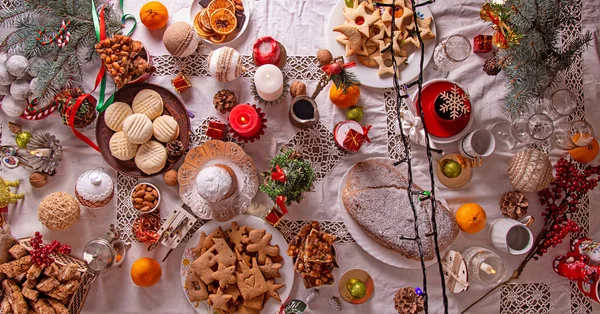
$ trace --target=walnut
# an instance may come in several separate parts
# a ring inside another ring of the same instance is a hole
[[[306,95],[306,86],[303,82],[299,81],[294,81],[291,85],[290,90],[290,94],[292,98],[295,98],[302,95]]]
[[[31,186],[35,188],[39,188],[44,187],[47,183],[47,175],[43,173],[39,172],[35,172],[30,175],[29,180]]]
[[[326,49],[322,49],[317,52],[316,56],[321,66],[323,66],[331,63],[333,59],[333,57],[330,51]]]

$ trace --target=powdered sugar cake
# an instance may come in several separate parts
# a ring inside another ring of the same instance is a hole
[[[418,247],[414,241],[400,240],[399,236],[414,237],[414,220],[407,192],[408,181],[394,168],[376,160],[368,160],[356,164],[349,172],[347,182],[343,189],[342,199],[345,208],[350,215],[368,236],[384,247],[398,252],[410,259],[419,260]],[[441,251],[445,250],[457,237],[459,230],[453,215],[441,202],[437,201],[436,212],[436,217],[438,229],[438,243]],[[419,231],[422,241],[425,260],[432,260],[435,256],[433,238],[424,235],[431,231],[431,201],[420,202],[417,195],[413,195],[413,201],[417,208]],[[419,186],[414,185],[413,189],[422,190]]]

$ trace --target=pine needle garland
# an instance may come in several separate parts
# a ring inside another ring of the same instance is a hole
[[[38,103],[49,103],[62,89],[72,87],[80,84],[83,77],[82,65],[92,61],[97,55],[92,47],[97,41],[91,12],[92,8],[90,1],[65,0],[11,0],[11,5],[5,6],[0,12],[0,28],[13,28],[13,31],[0,40],[0,50],[11,55],[16,54],[22,55],[29,59],[35,57],[40,57],[44,59],[32,65],[33,70],[38,72],[40,95],[38,99]],[[58,32],[63,21],[71,21],[68,29],[70,36],[69,43],[61,48],[55,43],[43,45],[37,38],[41,30],[46,30],[49,35]],[[107,35],[109,36],[118,32],[123,28],[118,14],[111,5],[106,5],[104,11]],[[102,5],[101,1],[96,1],[97,9]]]
[[[491,4],[493,13],[499,16],[502,21],[507,24],[517,36],[518,42],[510,44],[508,49],[500,49],[497,56],[508,79],[507,83],[506,108],[509,114],[513,117],[528,110],[529,105],[544,97],[550,88],[555,87],[559,82],[562,73],[573,63],[574,59],[586,49],[593,38],[591,32],[586,32],[566,42],[561,42],[561,32],[569,25],[575,22],[575,17],[570,15],[566,8],[573,4],[568,0],[506,0],[505,4]]]
[[[260,188],[260,190],[274,200],[279,196],[284,196],[286,199],[285,204],[289,205],[293,202],[300,202],[303,198],[304,192],[311,190],[315,178],[315,174],[310,163],[304,160],[299,153],[289,149],[272,158],[269,164],[269,169],[262,173],[264,181]],[[275,172],[278,165],[285,173],[285,182],[281,182],[273,179],[271,175],[274,170]]]

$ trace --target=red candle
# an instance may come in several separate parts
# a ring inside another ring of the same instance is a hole
[[[229,118],[229,122],[232,129],[236,131],[240,136],[249,138],[255,136],[260,132],[262,124],[261,119],[258,114],[255,108],[248,104],[241,104],[234,107],[230,114]]]
[[[280,50],[279,43],[271,37],[260,37],[255,43],[253,47],[253,52],[256,65],[259,66],[267,64],[279,65],[280,59]]]

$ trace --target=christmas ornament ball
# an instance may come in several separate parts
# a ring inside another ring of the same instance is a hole
[[[242,59],[240,54],[235,49],[228,47],[222,47],[215,50],[209,54],[208,59],[209,74],[221,82],[229,82],[238,78],[245,70],[242,64]]]
[[[30,94],[30,82],[24,79],[16,79],[11,85],[10,89],[10,93],[15,99],[20,100],[27,100]]]
[[[89,208],[99,208],[108,204],[112,199],[114,195],[114,184],[112,178],[107,173],[100,169],[94,169],[86,172],[81,175],[78,180],[75,187],[75,194],[78,201],[83,205]]]
[[[26,74],[29,67],[29,62],[27,58],[23,56],[19,55],[13,55],[7,60],[6,65],[7,71],[12,75],[18,77],[20,77]]]
[[[200,41],[199,37],[192,26],[185,22],[176,22],[167,28],[163,36],[163,43],[165,47],[169,52],[171,54],[176,57],[185,57],[193,54],[196,50]]]
[[[553,179],[553,169],[548,155],[536,149],[525,149],[514,155],[510,160],[508,166],[508,173],[509,179],[514,188],[523,192],[538,192],[548,186],[548,185]]]
[[[367,291],[366,286],[364,282],[356,278],[350,278],[347,283],[346,286],[352,298],[356,299],[360,299],[366,296]]]
[[[462,166],[457,161],[453,160],[450,159],[445,161],[442,168],[442,172],[446,177],[451,178],[455,178],[459,176],[462,172]]]
[[[353,120],[357,122],[359,122],[363,119],[364,115],[363,108],[359,106],[353,106],[349,108],[347,112],[347,119],[349,120]]]
[[[26,100],[19,100],[15,99],[12,95],[6,95],[1,102],[2,108],[5,114],[10,117],[16,117],[20,116],[24,113],[26,108],[28,104]]]
[[[0,96],[5,96],[9,94],[10,92],[10,85],[0,85]]]
[[[5,65],[7,60],[8,60],[8,57],[6,53],[0,53],[0,65]]]
[[[9,85],[17,78],[9,73],[5,64],[0,63],[0,85]]]
[[[32,135],[30,132],[26,131],[22,131],[17,134],[15,140],[18,147],[22,148],[26,148],[32,137]]]
[[[75,198],[69,194],[64,192],[54,192],[45,197],[40,204],[38,208],[38,219],[45,227],[51,230],[67,230],[80,219],[80,208],[79,204]]]

